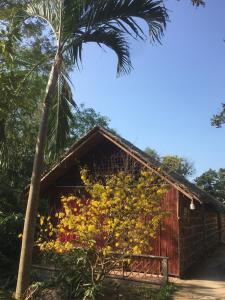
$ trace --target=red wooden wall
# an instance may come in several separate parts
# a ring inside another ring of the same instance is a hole
[[[180,276],[185,275],[190,269],[192,267],[206,255],[209,251],[214,249],[218,245],[222,239],[224,235],[225,225],[225,221],[224,214],[220,214],[210,207],[208,207],[195,201],[196,210],[190,210],[190,199],[189,199],[181,193],[179,193],[179,235],[180,269]]]
[[[162,201],[162,208],[171,214],[165,220],[160,232],[160,255],[169,257],[168,266],[169,264],[169,274],[175,276],[179,276],[179,236],[178,217],[177,219],[178,213],[178,192],[175,188],[171,188],[171,189],[167,194]]]

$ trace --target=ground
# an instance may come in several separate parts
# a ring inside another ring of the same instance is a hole
[[[167,300],[172,298],[170,297],[173,293],[175,288],[173,284],[167,284],[160,288],[160,285],[154,285],[147,283],[140,283],[132,281],[123,280],[115,279],[107,279],[105,283],[103,288],[104,296],[98,296],[95,300]],[[13,300],[7,292],[0,290],[0,300]],[[50,293],[45,299],[57,299],[52,297],[53,294],[51,289],[49,289]]]
[[[103,291],[104,295],[97,298],[97,300],[166,300],[171,299],[171,295],[172,295],[175,289],[174,284],[169,284],[162,286],[148,283],[144,283],[126,280],[120,279],[107,279],[105,282]]]
[[[198,266],[191,276],[191,278],[186,280],[174,280],[178,288],[174,295],[173,300],[195,300],[199,299],[204,300],[225,300],[225,245],[221,245],[204,260],[201,265]]]

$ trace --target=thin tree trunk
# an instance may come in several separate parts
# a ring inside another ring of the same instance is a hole
[[[32,253],[34,242],[35,229],[36,225],[36,220],[39,198],[40,183],[43,165],[44,157],[44,152],[47,133],[48,119],[51,102],[55,92],[58,78],[61,66],[61,58],[57,51],[55,58],[51,71],[46,89],[46,94],[43,105],[42,114],[40,125],[39,132],[36,145],[36,149],[31,180],[24,225],[22,243],[19,267],[17,281],[16,293],[15,298],[19,300],[22,299],[23,295],[29,284],[31,267],[32,261]]]

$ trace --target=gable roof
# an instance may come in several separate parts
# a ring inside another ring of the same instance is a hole
[[[48,183],[53,181],[59,177],[61,173],[66,171],[65,170],[70,166],[70,162],[74,161],[80,155],[90,149],[90,147],[95,145],[104,138],[111,142],[123,150],[137,161],[138,161],[144,166],[152,171],[157,174],[167,182],[189,198],[197,201],[202,204],[208,204],[218,211],[221,212],[225,212],[225,206],[219,201],[201,189],[194,184],[190,182],[184,177],[169,169],[164,167],[162,169],[162,164],[141,150],[125,139],[119,136],[114,134],[102,127],[96,126],[84,136],[72,145],[72,146],[64,155],[60,160],[60,161],[53,166],[50,171],[43,175],[41,182],[41,190],[45,189],[48,185]]]

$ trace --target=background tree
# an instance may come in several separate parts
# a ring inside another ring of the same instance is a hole
[[[195,181],[198,186],[217,199],[222,202],[225,203],[225,168],[220,168],[218,171],[210,169],[202,174],[202,175],[196,178]]]
[[[182,176],[183,176],[187,178],[193,175],[194,175],[195,171],[194,164],[187,159],[176,155],[170,155],[160,156],[157,152],[157,151],[148,147],[145,150],[145,152],[157,161],[161,163],[163,168],[164,166],[167,170],[168,171],[173,171]]]
[[[161,160],[160,156],[156,150],[149,147],[146,147],[144,151],[151,157],[157,161],[160,161]]]
[[[222,127],[223,124],[225,124],[225,103],[222,104],[222,108],[221,112],[213,116],[213,118],[211,120],[211,124],[216,127],[218,128]]]
[[[3,177],[2,179],[2,173],[0,173],[0,287],[4,286],[6,288],[13,288],[15,283],[16,276],[16,272],[18,267],[18,262],[20,250],[20,241],[18,236],[22,231],[24,219],[23,218],[23,213],[22,213],[24,206],[19,200],[18,191],[12,188],[8,181]]]
[[[27,72],[36,61],[36,59],[41,59],[42,55],[37,42],[41,40],[38,29],[33,40],[29,40],[30,46],[22,44],[22,37],[29,39],[32,28],[24,28],[20,30],[14,30],[10,24],[12,9],[16,9],[16,5],[12,4],[1,10],[0,15],[0,277],[1,285],[12,287],[15,283],[16,276],[15,276],[19,258],[20,242],[17,235],[21,232],[23,224],[24,203],[21,199],[21,194],[24,187],[28,182],[31,172],[34,153],[35,137],[37,134],[40,111],[39,107],[40,103],[39,95],[44,95],[44,89],[46,78],[47,65],[43,66],[28,79],[26,89],[21,89],[19,93],[16,92],[19,83]]]
[[[19,30],[12,27],[11,21],[13,17],[13,12],[19,8],[15,5],[12,10],[8,10],[7,18],[2,16],[0,23],[0,92],[1,96],[0,101],[0,167],[7,171],[7,168],[13,170],[12,165],[14,162],[14,176],[22,175],[20,171],[22,171],[17,164],[23,159],[25,164],[26,160],[28,168],[32,163],[34,152],[35,138],[38,128],[38,122],[40,118],[40,96],[44,96],[45,88],[45,84],[50,67],[50,62],[47,62],[38,68],[27,79],[25,88],[20,89],[20,83],[32,67],[45,57],[46,53],[53,51],[50,41],[46,37],[42,35],[43,26],[37,22],[22,26]],[[13,180],[10,175],[9,181]],[[43,48],[39,44],[44,44]],[[15,153],[15,148],[18,151]]]
[[[43,25],[36,22],[31,22],[17,31],[13,33],[10,21],[12,17],[13,10],[18,9],[18,5],[13,5],[10,1],[11,6],[7,6],[7,13],[3,14],[1,9],[0,18],[0,112],[0,278],[1,284],[6,285],[15,283],[15,270],[18,263],[20,242],[18,238],[18,233],[21,233],[25,204],[21,196],[24,188],[29,182],[33,161],[34,151],[40,118],[41,97],[44,96],[47,76],[50,69],[51,61],[46,60],[46,63],[38,67],[26,80],[26,84],[25,88],[19,88],[23,78],[38,61],[43,60],[45,54],[50,53],[54,50],[48,37],[43,35]],[[110,120],[91,109],[81,105],[70,111],[71,117],[69,120],[69,130],[66,142],[62,149],[56,146],[54,138],[51,139],[51,131],[47,136],[53,142],[47,144],[45,151],[45,169],[51,165],[56,157],[58,158],[62,152],[93,126],[98,124],[108,128]],[[55,111],[51,109],[51,114]],[[59,121],[64,121],[61,117]]]
[[[162,157],[162,165],[169,169],[169,170],[174,171],[178,174],[185,177],[189,177],[193,175],[195,172],[194,166],[192,162],[188,161],[186,158],[180,157],[176,155],[167,155]]]

